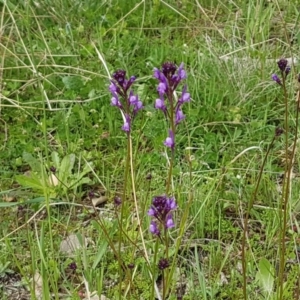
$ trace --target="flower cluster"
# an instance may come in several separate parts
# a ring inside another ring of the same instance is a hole
[[[169,261],[167,260],[169,259],[163,258],[162,258],[159,260],[158,267],[160,270],[163,270],[169,267],[170,265]]]
[[[122,127],[122,130],[128,133],[131,129],[131,124],[134,117],[136,116],[137,112],[143,108],[143,104],[139,99],[138,95],[135,95],[131,87],[134,82],[136,78],[132,76],[128,79],[126,79],[126,70],[118,70],[113,74],[111,82],[109,89],[112,95],[111,101],[111,105],[115,106],[120,109],[123,117],[124,123]]]
[[[155,108],[161,110],[165,115],[170,120],[172,129],[169,130],[169,135],[165,141],[164,145],[174,150],[175,144],[175,133],[174,131],[176,127],[185,117],[183,113],[182,108],[183,104],[190,101],[190,95],[187,91],[187,87],[188,86],[184,85],[180,98],[176,100],[175,93],[178,86],[182,80],[186,79],[187,76],[182,62],[178,69],[174,63],[170,62],[167,62],[162,65],[162,69],[160,70],[156,68],[154,70],[154,76],[159,82],[157,89],[159,97],[155,102]],[[169,105],[166,104],[166,100],[168,101]]]
[[[284,80],[290,72],[291,68],[292,67],[288,66],[288,62],[287,59],[281,58],[277,63],[279,69],[282,77]],[[282,84],[281,80],[277,74],[272,74],[272,80],[274,80],[277,84],[282,85]]]
[[[148,215],[152,217],[152,220],[150,226],[150,232],[155,235],[159,236],[161,232],[160,228],[163,226],[166,230],[175,226],[173,219],[173,215],[172,212],[176,209],[177,205],[174,198],[173,197],[161,196],[157,196],[153,198],[151,207],[148,211]]]

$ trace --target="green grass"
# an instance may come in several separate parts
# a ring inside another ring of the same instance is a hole
[[[170,232],[170,256],[177,254],[173,283],[169,299],[244,299],[241,246],[247,206],[251,200],[268,147],[274,136],[275,128],[284,126],[285,105],[280,87],[271,80],[271,74],[277,71],[276,59],[283,57],[299,57],[299,32],[298,1],[238,1],[174,1],[90,1],[41,0],[37,1],[0,1],[1,42],[0,47],[1,92],[0,105],[0,250],[0,299],[17,299],[7,294],[8,278],[20,276],[26,289],[27,299],[35,299],[38,284],[45,299],[80,299],[90,291],[114,299],[154,299],[149,268],[145,259],[135,211],[131,205],[123,216],[122,227],[128,235],[123,238],[122,260],[126,266],[133,263],[134,267],[121,272],[114,248],[118,251],[119,225],[113,203],[114,196],[123,194],[127,136],[121,131],[122,119],[120,113],[110,105],[109,77],[116,69],[125,69],[128,75],[138,76],[135,87],[145,107],[135,120],[132,133],[135,183],[145,247],[152,263],[155,250],[155,239],[147,232],[150,221],[147,212],[153,196],[165,193],[168,170],[163,143],[167,135],[168,126],[162,114],[154,109],[157,84],[151,73],[165,61],[184,62],[188,75],[187,82],[192,101],[183,107],[187,119],[179,126],[176,138],[177,144],[173,173],[174,191],[178,204],[176,215],[177,227]],[[299,284],[299,156],[296,150],[289,201],[286,240],[283,296],[279,296],[278,270],[280,260],[281,200],[280,181],[285,169],[285,137],[278,137],[267,158],[253,208],[249,215],[249,234],[247,242],[247,299],[297,299],[300,293]],[[287,80],[289,103],[289,146],[291,150],[297,124],[294,107],[296,86],[294,78],[298,71],[296,64]],[[60,242],[73,233],[78,235],[82,245],[87,238],[88,246],[81,247],[73,256],[60,252]],[[97,197],[105,196],[109,199],[95,211],[88,195],[93,190]],[[50,166],[55,166],[61,181],[57,186],[49,183]],[[131,204],[133,189],[128,179],[127,201]],[[180,247],[175,249],[180,233],[184,234]],[[76,271],[68,267],[73,261],[77,264]],[[39,273],[42,280],[32,279]],[[153,179],[145,180],[150,172]],[[187,211],[189,198],[193,200]],[[179,225],[187,212],[187,219]]]

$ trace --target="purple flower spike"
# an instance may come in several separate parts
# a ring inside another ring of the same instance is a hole
[[[170,122],[176,126],[181,120],[185,118],[181,108],[182,104],[190,101],[190,95],[187,91],[187,87],[188,86],[184,85],[180,98],[178,100],[174,95],[177,87],[182,80],[186,79],[187,75],[182,62],[178,68],[173,62],[167,62],[162,65],[161,71],[155,67],[154,72],[154,76],[159,82],[157,88],[159,95],[159,99],[156,99],[155,104],[155,108],[162,110],[167,117],[174,116],[174,117]],[[168,147],[173,148],[174,146],[174,139],[175,131],[166,139],[164,144]],[[174,110],[172,113],[168,110],[171,106]],[[165,103],[166,100],[169,103]],[[173,126],[170,127],[174,128]]]
[[[163,228],[168,229],[175,227],[175,224],[172,217],[172,211],[176,209],[177,205],[174,198],[172,197],[168,198],[167,196],[157,196],[153,198],[152,204],[149,210],[148,211],[148,215],[152,217],[152,220],[150,226],[150,232],[154,234],[157,234],[157,232],[160,232],[158,226],[159,223]]]
[[[118,70],[112,75],[112,79],[110,81],[109,90],[112,95],[111,101],[111,105],[119,108],[122,114],[125,118],[124,123],[121,129],[126,132],[130,132],[131,128],[131,123],[139,110],[143,109],[143,104],[131,89],[132,84],[135,82],[136,78],[135,76],[131,76],[128,81],[126,78],[126,70]]]
[[[280,79],[277,74],[272,74],[272,80],[276,82],[277,84],[281,85],[282,84]]]
[[[169,135],[166,139],[164,143],[165,146],[171,148],[173,150],[175,146],[174,135],[173,131],[171,130],[169,130]]]
[[[177,207],[175,200],[173,197],[167,198],[169,197],[162,195],[164,196],[158,196],[154,197],[152,201],[152,205],[148,212],[148,215],[153,216],[160,220],[165,219],[168,214]]]
[[[159,269],[163,271],[164,270],[170,266],[170,264],[167,258],[162,258],[159,260],[158,267]]]

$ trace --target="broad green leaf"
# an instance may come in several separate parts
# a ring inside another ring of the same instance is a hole
[[[25,187],[29,187],[33,189],[40,190],[44,190],[45,186],[45,185],[38,176],[32,173],[30,176],[21,175],[17,175],[16,178],[17,182],[21,185]]]
[[[258,267],[258,271],[256,277],[259,283],[262,288],[267,294],[271,294],[273,290],[274,280],[274,268],[267,259],[263,258],[259,261]]]
[[[31,204],[40,203],[44,201],[45,199],[45,197],[39,197],[37,198],[31,199],[21,202],[0,202],[0,208],[9,207],[11,207],[21,205]]]
[[[32,154],[25,152],[23,154],[23,160],[30,165],[32,171],[40,173],[41,171],[41,162],[39,160],[32,156]]]
[[[11,1],[4,0],[0,0],[0,4],[1,3],[5,5],[11,10],[13,11],[14,10],[18,7],[12,3],[11,2]]]
[[[0,202],[0,208],[11,207],[16,206],[22,204],[18,202]]]
[[[72,180],[70,183],[69,188],[71,188],[78,189],[76,188],[84,184],[89,184],[91,181],[91,179],[87,177],[83,177],[85,178],[82,178],[78,180]]]
[[[67,184],[67,181],[68,177],[72,175],[72,170],[74,166],[75,160],[75,154],[69,154],[63,158],[61,164],[59,168],[59,179],[65,184]]]
[[[87,174],[90,173],[93,167],[93,163],[92,162],[90,163],[85,165],[81,173],[80,172],[80,177],[82,177]]]
[[[101,244],[101,245],[95,258],[94,257],[94,262],[92,268],[93,269],[95,269],[101,260],[104,254],[106,253],[108,244],[106,241],[103,241]]]

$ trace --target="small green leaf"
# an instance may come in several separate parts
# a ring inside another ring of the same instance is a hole
[[[60,164],[59,154],[55,151],[51,153],[52,163],[53,161],[54,167],[58,169]]]
[[[80,77],[76,76],[66,76],[62,78],[62,80],[67,90],[78,91],[83,87],[83,83]]]

